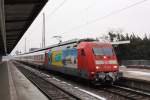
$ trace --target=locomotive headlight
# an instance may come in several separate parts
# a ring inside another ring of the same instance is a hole
[[[104,59],[108,58],[106,57],[108,56],[103,56]]]
[[[119,67],[115,65],[115,66],[112,67],[115,68],[115,69]]]
[[[99,69],[99,66],[96,66],[96,69]]]

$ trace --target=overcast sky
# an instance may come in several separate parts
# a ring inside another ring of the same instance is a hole
[[[78,38],[94,37],[93,38],[99,37],[105,35],[111,30],[116,30],[121,29],[123,32],[123,34],[127,33],[131,33],[133,32],[140,36],[142,36],[146,33],[149,37],[150,29],[150,0],[49,0],[49,1],[37,17],[32,24],[13,51],[12,54],[17,50],[24,52],[25,50],[25,37],[27,41],[26,45],[27,49],[27,52],[29,48],[39,48],[41,47],[43,24],[43,13],[45,13],[46,21],[46,46],[58,43],[58,40],[52,37],[57,35],[61,35],[63,41]]]

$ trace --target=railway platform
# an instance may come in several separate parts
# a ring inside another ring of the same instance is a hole
[[[120,67],[120,71],[123,72],[123,79],[119,84],[119,85],[123,85],[128,87],[135,88],[150,92],[150,70],[148,69],[134,68]]]
[[[130,78],[137,79],[145,81],[150,81],[150,69],[144,69],[134,68],[130,68],[122,67],[121,66],[120,71],[123,72],[123,76],[126,78]]]
[[[5,62],[0,62],[0,100],[48,100],[48,98],[44,95],[29,81],[12,63],[8,61],[3,61]]]

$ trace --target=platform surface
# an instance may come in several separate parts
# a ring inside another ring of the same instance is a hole
[[[0,65],[0,100],[48,100],[48,98],[44,95],[26,78],[15,66],[12,62],[1,62]]]
[[[9,87],[9,81],[8,74],[8,70],[6,66],[7,66],[6,63],[7,62],[0,62],[0,100],[10,100],[10,96]]]
[[[145,69],[131,68],[122,67],[121,66],[120,71],[123,72],[123,76],[128,78],[137,79],[141,80],[150,81],[150,70],[149,69]]]

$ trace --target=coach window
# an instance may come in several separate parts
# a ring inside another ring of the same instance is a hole
[[[40,60],[40,55],[38,55],[38,60]]]
[[[72,46],[75,48],[78,46],[76,45]]]
[[[70,48],[70,46],[67,46],[67,48]]]
[[[43,55],[41,55],[41,61],[43,59]]]
[[[42,60],[42,55],[39,57],[41,57],[40,60]]]
[[[37,60],[39,60],[39,55],[37,55]]]
[[[84,56],[85,56],[85,52],[84,49],[81,49],[81,55]]]
[[[38,55],[38,60],[40,60],[40,55]]]

